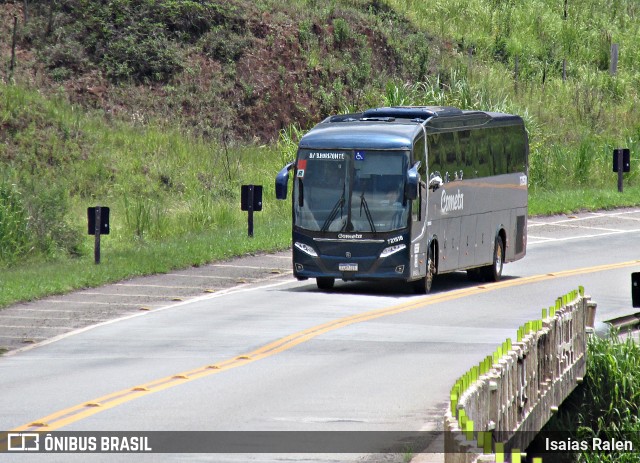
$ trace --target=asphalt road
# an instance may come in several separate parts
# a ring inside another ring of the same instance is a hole
[[[292,273],[290,251],[275,254],[249,256],[204,266],[184,269],[166,274],[134,278],[98,288],[93,288],[0,309],[0,351],[25,350],[81,329],[123,317],[136,316],[142,313],[170,306],[179,306],[196,298],[214,294],[218,296],[247,286],[270,281]]]
[[[338,283],[332,293],[318,291],[313,282],[297,282],[290,277],[288,254],[253,257],[130,282],[11,308],[0,313],[3,326],[23,324],[28,348],[0,359],[0,430],[124,431],[376,431],[440,430],[447,394],[454,380],[514,333],[519,325],[540,315],[541,308],[551,305],[556,297],[582,285],[598,304],[599,321],[631,312],[630,272],[640,271],[640,210],[627,210],[530,220],[527,258],[505,266],[503,282],[487,285],[468,282],[463,272],[438,278],[432,295],[416,296],[403,286],[362,283]],[[12,454],[8,461],[150,461],[328,461],[404,459],[403,455],[253,454],[53,455],[21,456]],[[55,332],[57,342],[50,342],[53,319],[40,330],[27,317],[41,320],[45,309],[57,310],[57,318],[103,320],[99,326],[66,334]],[[107,314],[103,302],[122,307]],[[0,327],[0,335],[9,337],[12,329]]]

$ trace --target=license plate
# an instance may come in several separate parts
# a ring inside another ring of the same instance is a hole
[[[356,263],[343,263],[339,264],[339,270],[345,272],[354,272],[358,271],[358,264]]]

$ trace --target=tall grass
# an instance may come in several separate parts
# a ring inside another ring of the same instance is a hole
[[[640,84],[640,8],[635,0],[618,0],[613,3],[603,0],[569,0],[566,20],[562,1],[536,0],[528,2],[498,2],[494,0],[437,0],[427,3],[414,0],[389,0],[390,5],[411,18],[416,26],[427,31],[435,31],[455,49],[453,54],[439,50],[439,67],[436,73],[421,83],[398,83],[397,88],[386,88],[387,102],[446,105],[470,109],[485,109],[512,112],[524,116],[530,136],[530,185],[534,191],[558,191],[572,189],[604,189],[616,186],[611,171],[612,150],[616,147],[630,147],[634,165],[640,161]],[[610,45],[618,43],[621,51],[617,74],[609,74]],[[637,168],[624,178],[628,185],[636,187],[638,180]],[[566,65],[566,81],[562,74],[563,60]]]
[[[0,184],[0,238],[0,261],[9,262],[13,262],[17,257],[27,252],[29,244],[28,231],[28,221],[27,214],[15,185],[10,183],[3,179]]]
[[[552,0],[535,0],[524,2],[503,2],[492,0],[436,0],[427,3],[416,0],[389,0],[392,6],[412,18],[415,24],[422,29],[453,41],[466,51],[470,49],[485,59],[497,59],[510,64],[514,63],[515,56],[519,56],[521,76],[541,76],[546,69],[548,74],[558,73],[563,59],[567,59],[572,73],[578,70],[580,65],[588,65],[599,70],[607,70],[609,66],[609,48],[611,43],[618,43],[624,52],[620,56],[620,69],[626,72],[636,69],[640,57],[637,45],[640,35],[638,24],[640,10],[635,0],[568,0],[566,20],[564,14],[564,2]]]
[[[236,229],[246,220],[239,206],[240,185],[246,183],[265,184],[265,208],[261,214],[285,218],[289,209],[283,204],[273,201],[272,182],[286,150],[276,147],[258,146],[207,141],[156,125],[152,121],[134,126],[121,122],[106,123],[100,113],[84,113],[61,101],[48,100],[16,86],[0,85],[2,120],[16,133],[12,144],[0,144],[0,159],[4,165],[0,185],[0,266],[14,265],[21,260],[55,259],[67,255],[87,255],[91,250],[90,238],[86,235],[86,208],[98,204],[111,207],[111,235],[104,239],[118,249],[128,247],[132,240],[143,244],[175,239],[191,234]],[[36,130],[33,120],[39,120],[43,114],[50,118],[40,121],[45,130]]]
[[[573,93],[581,91],[570,83],[540,93],[538,101],[504,90],[512,85],[508,76],[493,69],[478,65],[471,69],[463,65],[416,83],[388,83],[386,90],[386,104],[455,106],[464,109],[477,109],[518,114],[523,117],[529,134],[530,150],[530,186],[533,191],[563,191],[576,189],[606,190],[616,188],[617,177],[611,173],[613,149],[619,146],[629,147],[634,154],[634,162],[640,161],[636,154],[640,152],[640,125],[630,124],[617,127],[613,113],[608,121],[602,113],[596,121],[586,114],[593,114],[591,103],[583,105],[570,103]],[[625,176],[625,184],[631,187],[639,186],[637,168]],[[535,84],[530,83],[520,89],[532,94],[536,92]],[[594,128],[595,124],[605,125],[607,130]],[[554,109],[561,106],[563,110],[552,114]]]

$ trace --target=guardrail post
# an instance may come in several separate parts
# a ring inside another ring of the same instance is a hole
[[[101,219],[101,207],[96,205],[95,210],[95,227],[94,256],[95,264],[99,264],[101,256],[100,255],[100,249]]]

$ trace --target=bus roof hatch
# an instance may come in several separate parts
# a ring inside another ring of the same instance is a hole
[[[452,107],[430,106],[407,106],[403,107],[386,107],[370,109],[361,114],[363,118],[390,118],[417,119],[426,120],[431,117],[446,116],[451,116],[462,115],[463,113],[460,109]]]

